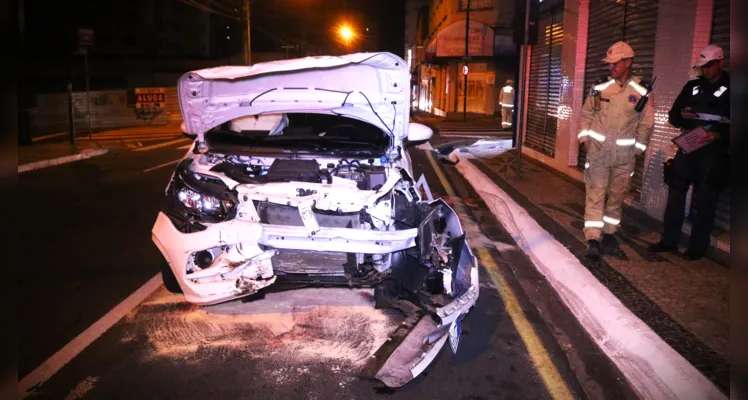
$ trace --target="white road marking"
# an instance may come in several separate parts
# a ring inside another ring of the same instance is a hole
[[[182,150],[191,148],[193,145],[191,142],[190,144],[183,146],[178,147],[177,149],[178,149]]]
[[[146,172],[148,172],[164,167],[171,165],[180,161],[183,158],[181,158],[162,164],[143,170],[144,174]]]
[[[149,146],[142,147],[134,150],[135,151],[148,151],[154,149],[165,147],[169,146],[174,144],[183,142],[187,140],[192,140],[188,138],[181,138],[183,139],[179,139],[162,143],[157,144]]]
[[[83,398],[93,388],[100,378],[98,377],[91,377],[89,376],[77,385],[68,395],[64,400],[78,400]]]
[[[21,379],[18,385],[18,392],[20,400],[26,398],[34,387],[45,382],[92,343],[156,290],[163,283],[160,272],[152,278],[83,332],[48,359],[33,371]]]
[[[69,135],[69,132],[61,132],[59,133],[41,136],[33,138],[32,137],[32,141],[38,141],[50,138],[52,138],[67,135]]]

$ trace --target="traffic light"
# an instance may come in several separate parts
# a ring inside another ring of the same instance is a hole
[[[536,45],[538,38],[538,25],[540,0],[515,0],[514,4],[513,27],[513,40],[514,44],[519,45],[527,44],[530,45]],[[529,13],[527,43],[525,43],[525,28],[526,8],[528,4],[530,8]]]

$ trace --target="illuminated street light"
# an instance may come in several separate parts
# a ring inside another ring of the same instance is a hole
[[[356,38],[356,34],[350,26],[346,24],[342,24],[338,29],[338,34],[344,43],[347,52],[350,52],[350,46],[352,41]]]
[[[351,28],[347,25],[342,25],[339,29],[339,34],[341,37],[346,43],[353,39],[355,35]]]

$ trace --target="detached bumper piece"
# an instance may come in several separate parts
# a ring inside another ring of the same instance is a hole
[[[390,387],[401,387],[424,371],[449,339],[452,343],[452,351],[456,352],[462,318],[475,305],[479,292],[478,264],[465,239],[464,232],[454,211],[440,199],[429,204],[419,227],[419,245],[417,256],[421,269],[428,269],[422,280],[423,288],[414,291],[417,296],[411,296],[419,305],[407,300],[392,300],[390,305],[406,313],[406,319],[368,361],[360,373],[361,377],[377,379]],[[411,264],[408,269],[412,281],[417,273]],[[399,276],[400,271],[393,270],[393,275]],[[403,279],[398,283],[405,284],[409,279]],[[376,292],[381,296],[382,290]]]

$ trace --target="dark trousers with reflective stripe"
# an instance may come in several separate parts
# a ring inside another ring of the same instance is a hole
[[[707,157],[688,157],[679,151],[674,160],[674,175],[669,187],[667,203],[664,218],[664,232],[662,238],[662,243],[668,246],[678,246],[685,215],[686,198],[690,184],[694,185],[692,200],[695,204],[696,212],[692,219],[692,228],[688,247],[689,251],[698,254],[704,254],[709,247],[711,232],[713,228],[720,189],[706,179],[708,166],[711,160],[704,159]]]

